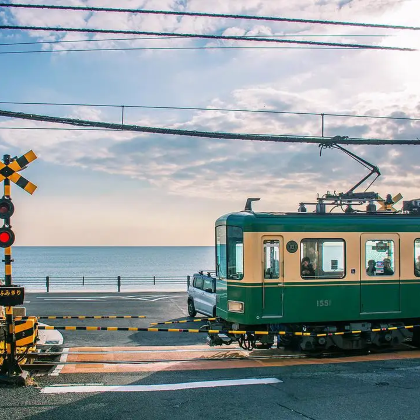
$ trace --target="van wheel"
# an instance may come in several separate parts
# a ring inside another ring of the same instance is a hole
[[[197,312],[195,309],[194,303],[192,299],[188,300],[188,312],[189,316],[194,317],[196,316]]]

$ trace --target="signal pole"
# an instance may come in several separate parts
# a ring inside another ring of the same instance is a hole
[[[0,305],[5,306],[6,312],[5,320],[6,322],[6,353],[0,371],[0,383],[24,385],[26,381],[26,376],[18,364],[16,352],[16,347],[15,324],[13,314],[13,306],[24,304],[24,287],[14,286],[12,282],[12,251],[11,247],[16,237],[11,229],[10,219],[14,212],[14,206],[11,200],[11,186],[10,181],[12,181],[29,193],[32,194],[37,187],[16,172],[23,169],[31,162],[36,159],[36,155],[31,151],[20,157],[13,159],[8,155],[3,155],[3,163],[0,162],[0,182],[4,180],[4,194],[0,201],[0,218],[4,220],[3,227],[0,228],[0,247],[4,248],[5,278],[5,284],[0,287]]]
[[[16,357],[15,325],[13,315],[13,306],[6,306],[6,356],[1,369],[1,373],[7,373],[10,378],[15,374],[20,375],[22,370],[17,362]],[[9,179],[4,179],[4,194],[3,199],[6,203],[10,200],[9,210],[13,211],[7,211],[7,206],[3,207],[0,207],[0,212],[5,216],[3,228],[11,229],[10,221],[10,217],[13,213],[14,208],[11,202],[11,187]],[[12,286],[12,272],[11,243],[10,246],[5,247],[4,253],[5,271],[5,282],[4,286],[8,287]],[[6,166],[10,163],[10,155],[4,155],[3,161]],[[12,239],[7,237],[7,232],[0,233],[0,234],[1,235],[5,235],[3,239]],[[0,237],[0,242],[3,242],[1,238]]]

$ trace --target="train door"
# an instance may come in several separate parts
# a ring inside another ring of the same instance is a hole
[[[283,261],[283,256],[281,251],[283,248],[283,238],[279,236],[263,236],[261,245],[262,249],[262,299],[263,317],[272,318],[281,318],[283,315],[283,303],[284,281],[282,265]]]
[[[400,239],[398,234],[380,233],[382,234],[361,234],[361,304],[360,313],[379,313],[400,312],[400,276],[399,261]]]

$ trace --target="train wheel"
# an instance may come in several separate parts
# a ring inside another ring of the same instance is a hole
[[[413,331],[412,341],[411,343],[413,346],[420,347],[420,328],[416,327]]]
[[[191,298],[189,301],[188,299],[188,310],[189,316],[194,317],[196,316],[197,312],[195,308],[194,302]]]

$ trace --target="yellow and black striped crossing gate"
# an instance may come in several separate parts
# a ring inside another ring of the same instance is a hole
[[[0,201],[0,219],[3,219],[3,227],[0,228],[0,247],[5,249],[4,253],[5,271],[4,285],[0,285],[0,306],[6,306],[6,354],[1,367],[0,373],[11,378],[22,373],[22,371],[16,359],[16,333],[13,315],[13,306],[22,304],[24,300],[24,287],[14,286],[12,282],[12,251],[11,247],[15,240],[15,236],[11,228],[10,219],[14,212],[14,206],[11,199],[11,181],[23,189],[31,195],[38,188],[32,183],[17,172],[26,168],[28,164],[38,158],[32,150],[21,156],[13,158],[9,155],[3,155],[3,162],[0,162],[0,182],[4,181],[4,194]]]

